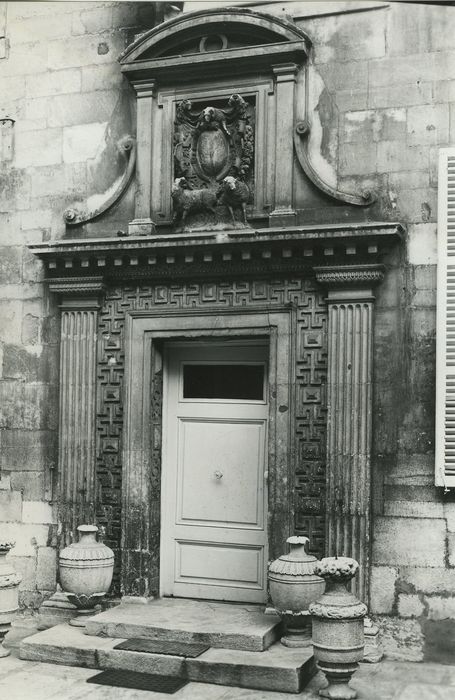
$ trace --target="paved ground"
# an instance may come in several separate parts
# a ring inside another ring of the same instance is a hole
[[[191,700],[290,700],[295,697],[304,700],[315,700],[319,698],[317,690],[325,684],[322,675],[318,674],[304,692],[299,695],[249,690],[199,683],[190,683],[173,695],[89,685],[85,681],[97,672],[92,669],[86,669],[24,661],[17,658],[17,651],[13,649],[12,656],[0,659],[0,698],[7,700],[77,700],[86,698],[90,700]],[[351,684],[357,690],[359,699],[370,700],[455,700],[455,666],[401,662],[384,661],[377,665],[362,664]]]

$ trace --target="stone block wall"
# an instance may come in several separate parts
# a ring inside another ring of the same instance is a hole
[[[352,14],[325,14],[322,2],[313,18],[305,18],[305,5],[299,2],[292,10],[298,22],[307,31],[315,46],[309,80],[318,86],[319,101],[312,105],[312,117],[320,127],[322,138],[312,146],[315,159],[321,152],[326,165],[343,189],[368,187],[379,193],[379,202],[370,211],[376,218],[400,221],[408,228],[405,244],[388,258],[386,279],[377,292],[375,319],[374,428],[373,461],[373,538],[370,610],[382,625],[388,654],[397,658],[449,660],[455,637],[455,496],[434,486],[435,354],[436,312],[437,177],[439,148],[455,145],[455,13],[452,8],[406,3],[375,3]]]
[[[314,42],[310,70],[310,115],[314,124],[309,151],[319,173],[346,190],[375,189],[379,200],[364,216],[399,221],[407,225],[406,243],[387,260],[387,276],[377,293],[375,335],[373,494],[374,513],[371,611],[382,623],[390,654],[418,659],[435,655],[441,628],[448,639],[455,620],[455,498],[434,487],[434,380],[438,149],[455,142],[455,14],[452,7],[387,2],[326,3],[297,2],[256,5],[255,10],[292,14]],[[119,2],[12,2],[0,17],[0,119],[15,119],[14,126],[2,121],[0,147],[0,519],[2,530],[18,542],[13,554],[23,577],[21,597],[23,605],[37,605],[55,581],[55,544],[58,536],[52,506],[57,458],[58,309],[42,288],[43,270],[24,245],[73,234],[65,231],[61,212],[75,201],[106,189],[116,177],[115,141],[134,128],[134,100],[118,68],[117,56],[136,34],[154,25],[154,3]],[[133,188],[107,216],[78,230],[78,235],[111,235],[133,216]]]
[[[39,261],[25,248],[27,244],[74,235],[66,232],[62,216],[64,209],[75,201],[108,188],[115,179],[120,164],[115,156],[115,142],[133,128],[128,82],[121,75],[117,60],[119,54],[136,34],[154,25],[156,13],[154,3],[126,2],[0,2],[0,453],[0,536],[17,541],[11,553],[16,570],[22,574],[20,597],[22,606],[35,607],[56,588],[56,515],[53,503],[56,485],[59,361],[59,321],[57,304],[46,292],[42,283],[45,273]],[[118,220],[132,219],[133,191],[102,222],[79,231],[78,235],[113,235]]]

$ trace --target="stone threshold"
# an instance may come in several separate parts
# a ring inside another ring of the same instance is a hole
[[[21,659],[35,661],[85,667],[96,669],[120,669],[169,675],[177,675],[192,681],[245,688],[293,693],[299,693],[314,675],[316,670],[311,648],[290,649],[277,642],[263,652],[217,648],[211,648],[198,657],[193,659],[174,656],[113,649],[124,639],[91,636],[84,633],[82,629],[63,624],[26,638],[21,644],[19,654]]]
[[[86,634],[90,635],[123,639],[137,637],[148,639],[160,639],[164,641],[174,641],[204,643],[212,647],[219,648],[260,652],[271,646],[280,636],[280,616],[265,614],[263,606],[252,604],[237,604],[174,598],[160,598],[143,605],[124,603],[88,618],[86,626]]]

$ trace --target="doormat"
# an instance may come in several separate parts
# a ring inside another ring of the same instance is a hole
[[[167,694],[172,694],[187,684],[188,680],[176,677],[145,673],[125,670],[107,670],[87,679],[87,683],[126,688],[159,692]]]
[[[132,638],[113,646],[113,648],[125,650],[186,657],[191,658],[195,658],[199,656],[210,648],[209,646],[204,644],[191,642],[165,641],[152,639]]]

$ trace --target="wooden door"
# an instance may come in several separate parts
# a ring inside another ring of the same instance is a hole
[[[168,595],[233,601],[264,602],[266,598],[266,569],[267,559],[266,516],[267,424],[268,416],[267,393],[267,346],[262,343],[235,344],[228,341],[222,345],[209,343],[176,344],[168,348],[166,367],[163,443],[161,562],[161,595]]]

